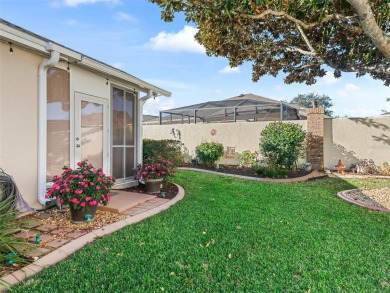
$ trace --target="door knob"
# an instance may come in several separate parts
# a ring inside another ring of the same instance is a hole
[[[80,144],[76,144],[76,147],[79,148],[80,146]]]
[[[76,141],[79,141],[79,137],[76,137]]]

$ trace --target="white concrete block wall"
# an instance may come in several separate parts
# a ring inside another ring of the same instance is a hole
[[[324,124],[324,167],[332,170],[340,158],[347,169],[351,164],[355,164],[362,159],[373,159],[376,165],[381,165],[385,162],[390,163],[390,117],[375,118],[347,118],[325,119]]]
[[[332,170],[340,158],[344,164],[348,169],[351,164],[357,163],[359,159],[373,159],[377,165],[381,165],[385,162],[390,163],[390,117],[378,117],[374,118],[344,118],[330,119],[325,118],[324,125],[324,167]],[[269,122],[239,122],[235,123],[182,124],[166,125],[144,125],[144,138],[157,139],[179,139],[178,132],[180,130],[181,137],[180,139],[186,147],[190,156],[195,156],[195,147],[203,141],[215,141],[223,144],[226,151],[227,146],[236,147],[236,152],[240,153],[245,150],[255,151],[259,149],[259,143],[260,133],[266,126]],[[224,157],[218,163],[227,164],[238,164],[238,159],[228,159]],[[306,130],[306,121],[293,121],[299,124]],[[213,128],[216,132],[215,135],[210,135]],[[175,136],[171,133],[173,128]]]
[[[225,152],[227,147],[235,147],[238,153],[247,150],[254,152],[259,150],[259,143],[260,133],[270,122],[239,122],[235,123],[217,123],[195,124],[154,125],[144,125],[144,138],[155,139],[177,139],[183,142],[187,150],[190,157],[195,156],[195,150],[196,146],[203,142],[208,142],[215,141],[223,144]],[[234,159],[227,158],[225,156],[218,162],[221,164],[239,164],[238,156]],[[306,131],[306,121],[294,121],[294,123],[300,124]],[[179,139],[178,130],[181,135]],[[215,132],[214,136],[211,131]]]

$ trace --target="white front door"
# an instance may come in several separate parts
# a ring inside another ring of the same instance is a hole
[[[108,105],[108,101],[101,98],[75,92],[75,132],[74,147],[75,165],[76,163],[86,159],[96,168],[102,168],[104,173],[108,174],[109,161],[108,144],[109,140]]]

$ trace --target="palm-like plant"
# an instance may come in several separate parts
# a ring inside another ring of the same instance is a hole
[[[10,266],[13,262],[17,263],[24,263],[28,262],[28,260],[19,255],[14,247],[17,245],[20,246],[30,246],[30,244],[21,240],[14,236],[14,233],[20,229],[20,223],[15,221],[17,214],[17,210],[9,208],[13,205],[13,198],[9,197],[0,202],[0,262],[0,266],[7,265],[7,261]],[[8,288],[8,284],[0,280],[0,284]],[[0,189],[0,199],[2,192]],[[12,262],[9,262],[11,260]]]

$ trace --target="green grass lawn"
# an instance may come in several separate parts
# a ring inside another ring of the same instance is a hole
[[[178,171],[173,180],[185,188],[187,194],[183,200],[168,210],[138,224],[127,227],[109,236],[97,240],[61,263],[42,272],[13,288],[15,292],[201,292],[209,291],[238,292],[337,292],[390,292],[390,287],[382,282],[390,282],[390,214],[369,211],[342,201],[335,196],[338,191],[355,188],[388,186],[390,182],[383,180],[353,180],[329,179],[303,183],[279,184],[240,180],[228,177],[184,171]]]

